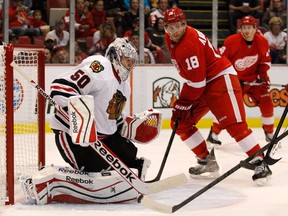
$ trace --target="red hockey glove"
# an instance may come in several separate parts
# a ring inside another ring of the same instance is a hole
[[[268,88],[270,88],[270,80],[268,76],[266,75],[268,74],[263,74],[265,75],[258,75],[256,82],[258,83],[262,83],[264,85]]]
[[[175,102],[174,109],[172,111],[172,116],[171,120],[174,122],[176,122],[176,120],[178,117],[180,121],[182,121],[188,119],[191,115],[191,110],[192,104],[191,102],[179,99]]]

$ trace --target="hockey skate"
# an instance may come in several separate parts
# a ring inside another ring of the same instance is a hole
[[[273,133],[267,133],[264,129],[263,127],[264,132],[265,136],[266,143],[267,141],[268,143],[272,141],[273,137]],[[277,142],[277,146],[276,144],[274,148],[277,150],[277,148],[281,148],[281,144],[280,141],[278,144]]]
[[[26,200],[29,204],[36,204],[36,197],[35,193],[36,193],[34,186],[32,182],[32,178],[30,177],[24,176],[20,176],[19,179],[21,187],[22,190]]]
[[[149,159],[142,157],[139,160],[138,158],[139,164],[138,171],[138,175],[141,180],[144,181],[146,177],[147,170],[150,166],[151,165],[151,161]]]
[[[255,164],[254,175],[252,177],[253,181],[259,186],[262,186],[266,184],[269,178],[272,174],[272,172],[269,167],[263,159],[259,157],[254,158],[255,162],[251,162]]]
[[[209,155],[202,159],[198,158],[197,159],[198,165],[194,167],[189,168],[189,173],[191,178],[200,178],[198,179],[205,178],[217,178],[219,175],[219,166],[216,160],[214,152],[214,148],[213,147]]]
[[[212,130],[211,128],[208,136],[206,140],[207,144],[207,146],[209,149],[216,148],[216,149],[220,147],[221,143],[221,142],[218,138],[218,137]]]
[[[264,129],[263,127],[262,127],[264,131],[265,135],[265,139],[267,142],[271,142],[273,137],[273,133],[267,133]]]

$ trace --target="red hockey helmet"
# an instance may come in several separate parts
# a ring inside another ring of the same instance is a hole
[[[257,21],[256,23],[256,19],[252,16],[244,16],[240,21],[240,27],[243,25],[252,25],[256,27]]]
[[[173,8],[166,10],[164,17],[164,21],[165,25],[166,25],[177,22],[185,21],[186,19],[185,15],[181,9],[177,7],[176,7],[174,8]]]

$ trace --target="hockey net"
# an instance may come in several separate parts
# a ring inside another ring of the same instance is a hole
[[[45,99],[15,70],[9,64],[14,61],[28,73],[31,78],[37,82],[40,87],[44,89],[44,50],[40,47],[25,46],[20,47],[9,44],[6,46],[0,46],[0,205],[10,204],[14,204],[14,186],[17,182],[20,175],[31,175],[44,165],[45,161]]]

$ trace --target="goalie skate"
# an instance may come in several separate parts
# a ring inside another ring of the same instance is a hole
[[[266,163],[261,157],[261,159],[257,157],[255,158],[255,162],[253,162],[256,166],[254,170],[254,175],[252,177],[253,181],[259,186],[261,186],[265,185],[268,181],[270,177],[272,174],[272,172],[269,167]]]
[[[199,178],[197,179],[205,178],[209,178],[209,179],[213,178],[217,178],[219,175],[219,166],[216,160],[214,152],[214,147],[206,158],[202,159],[198,158],[198,165],[189,169],[189,173],[191,178]]]
[[[19,179],[21,187],[22,190],[26,200],[29,204],[36,204],[36,192],[34,188],[34,186],[32,182],[32,178],[30,177],[24,176],[20,176]]]
[[[150,166],[151,165],[151,161],[149,159],[142,157],[139,159],[140,165],[139,163],[138,174],[139,178],[143,181],[145,180],[147,172],[147,170]]]
[[[218,149],[222,143],[218,138],[218,136],[210,129],[209,135],[208,136],[206,140],[207,144],[207,147],[210,149],[214,148]]]

